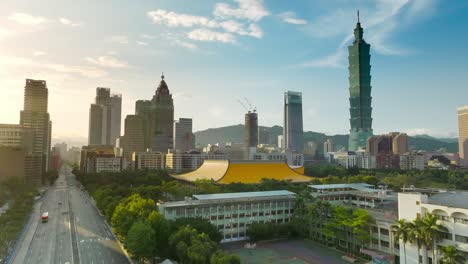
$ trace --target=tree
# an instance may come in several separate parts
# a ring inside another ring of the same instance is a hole
[[[420,254],[421,248],[423,244],[424,234],[422,227],[422,222],[420,218],[418,218],[413,221],[409,223],[409,233],[408,240],[412,243],[417,245],[418,253],[417,260],[419,264],[420,262],[419,258]]]
[[[132,225],[132,226],[128,232],[127,238],[125,243],[126,247],[132,255],[139,259],[149,259],[154,257],[154,253],[153,246],[155,242],[155,233],[151,226],[144,222],[139,221]]]
[[[409,231],[410,225],[406,220],[402,219],[400,219],[397,223],[397,224],[392,225],[392,231],[394,235],[394,237],[402,241],[403,243],[403,252],[405,260],[405,263],[407,263],[406,256],[406,243],[408,242],[409,238]]]
[[[213,254],[217,249],[217,243],[213,242],[204,232],[193,237],[190,245],[187,250],[187,255],[189,260],[191,264],[204,264],[209,263],[210,259]]]
[[[240,260],[239,256],[235,255],[229,255],[220,250],[217,250],[212,256],[210,260],[210,264],[240,264]]]
[[[198,233],[197,230],[189,226],[183,226],[175,233],[170,237],[169,242],[170,246],[174,249],[177,257],[182,263],[193,264],[202,264],[209,263],[209,261],[214,252],[218,250],[217,243],[212,241],[207,234],[202,233]]]
[[[424,241],[426,245],[426,247],[431,247],[432,253],[432,257],[433,263],[437,263],[436,255],[437,248],[436,244],[442,239],[444,232],[447,232],[447,228],[442,225],[438,223],[438,220],[436,216],[432,214],[428,213],[427,212],[422,220],[422,228],[424,237]]]
[[[133,223],[137,222],[139,220],[144,221],[148,216],[151,212],[157,210],[156,206],[154,201],[150,199],[146,199],[142,198],[139,194],[133,194],[118,204],[114,211],[111,221],[112,226],[115,232],[119,237],[120,239],[124,241],[127,234]]]
[[[203,233],[207,234],[210,238],[212,240],[216,242],[220,242],[222,240],[223,236],[221,232],[219,231],[217,227],[207,220],[199,217],[195,217],[197,218],[180,218],[173,222],[173,230],[177,230],[181,227],[186,226],[190,226],[196,229],[199,233]]]
[[[164,218],[158,211],[152,211],[147,218],[147,222],[154,232],[154,246],[153,244],[154,255],[169,257],[170,252],[169,251],[169,246],[168,241],[171,231],[171,227],[169,221]]]
[[[451,245],[447,245],[447,246],[440,247],[440,248],[442,255],[439,263],[444,264],[464,264],[465,262],[465,258],[463,255],[455,246]]]

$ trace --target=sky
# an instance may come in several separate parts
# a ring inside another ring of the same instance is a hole
[[[151,99],[159,83],[162,71],[174,99],[175,117],[193,117],[194,131],[243,123],[245,110],[239,102],[247,99],[258,110],[260,126],[282,125],[284,91],[302,91],[304,130],[336,134],[349,133],[349,97],[347,51],[357,19],[356,12],[359,8],[365,40],[371,44],[373,126],[375,134],[397,131],[445,137],[457,137],[457,107],[468,105],[468,1],[460,0],[303,0],[289,1],[263,0],[209,0],[199,1],[165,0],[1,0],[0,6],[0,123],[18,123],[26,78],[47,80],[49,92],[49,112],[53,121],[53,138],[87,142],[89,107],[94,99],[96,87],[109,87],[113,93],[122,94],[122,131],[125,115],[134,113],[135,100]]]

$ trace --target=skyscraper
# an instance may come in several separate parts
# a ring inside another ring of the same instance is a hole
[[[131,159],[133,152],[142,152],[146,150],[144,143],[144,136],[143,131],[144,133],[143,121],[142,117],[137,115],[127,115],[125,119],[124,132],[124,138],[122,146],[124,150],[124,156],[127,160]]]
[[[120,136],[121,126],[121,95],[117,94],[111,94],[109,88],[98,87],[96,90],[96,94],[95,103],[90,105],[89,125],[88,145],[115,145],[116,139]]]
[[[458,113],[459,141],[459,150],[460,166],[464,167],[468,167],[468,106],[463,106],[465,107],[458,108]]]
[[[164,78],[162,74],[160,83],[151,101],[147,100],[138,100],[136,103],[136,115],[142,116],[144,123],[144,135],[145,147],[150,148],[155,151],[159,151],[165,153],[173,146],[174,108],[173,99]]]
[[[358,21],[354,33],[355,38],[352,44],[348,47],[349,55],[349,86],[350,98],[350,124],[351,126],[349,139],[348,150],[355,151],[366,146],[366,142],[368,137],[373,135],[372,126],[371,88],[370,61],[370,44],[366,43],[363,38],[363,29],[361,26],[358,12]]]
[[[402,133],[395,132],[389,134],[392,135],[393,140],[392,145],[393,153],[398,155],[402,155],[408,152],[409,151],[408,144],[408,137],[406,133]]]
[[[254,111],[255,112],[248,111],[245,115],[244,137],[244,146],[247,147],[257,147],[258,143],[258,116],[256,112]]]
[[[50,153],[51,123],[48,111],[48,91],[46,81],[42,80],[38,80],[26,79],[24,99],[24,109],[20,114],[20,125],[25,128],[31,130],[33,135],[31,157],[34,156],[34,163],[36,164],[35,168],[41,168],[41,171],[36,171],[30,174],[30,178],[25,179],[31,182],[38,183],[42,180],[44,173],[48,168],[48,162]]]
[[[284,115],[283,138],[283,143],[286,150],[294,151],[302,153],[304,149],[303,130],[302,102],[302,94],[298,92],[289,91],[284,93]]]
[[[194,145],[192,129],[192,119],[190,118],[179,118],[179,120],[174,121],[174,133],[173,137],[174,141],[174,149],[177,150],[184,151],[182,152],[188,151],[194,148]]]

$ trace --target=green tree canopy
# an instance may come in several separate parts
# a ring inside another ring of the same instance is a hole
[[[111,221],[111,223],[115,232],[119,237],[120,239],[124,240],[129,230],[133,224],[139,220],[144,221],[152,211],[157,210],[156,205],[154,201],[150,199],[146,199],[142,198],[139,194],[133,194],[119,203],[115,209]]]
[[[132,225],[128,233],[127,238],[125,242],[126,247],[133,256],[139,259],[149,259],[154,257],[154,250],[153,250],[155,242],[155,233],[151,226],[144,222],[139,221]]]

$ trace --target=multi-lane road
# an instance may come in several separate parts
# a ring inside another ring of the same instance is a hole
[[[84,263],[88,264],[99,263],[129,263],[128,259],[122,250],[104,219],[93,205],[87,192],[82,190],[79,182],[77,182],[69,167],[62,167],[60,175],[54,186],[49,187],[43,197],[35,206],[32,220],[29,225],[22,240],[17,248],[13,263],[38,263],[77,264]],[[49,212],[49,222],[42,223],[40,217],[43,212]]]

